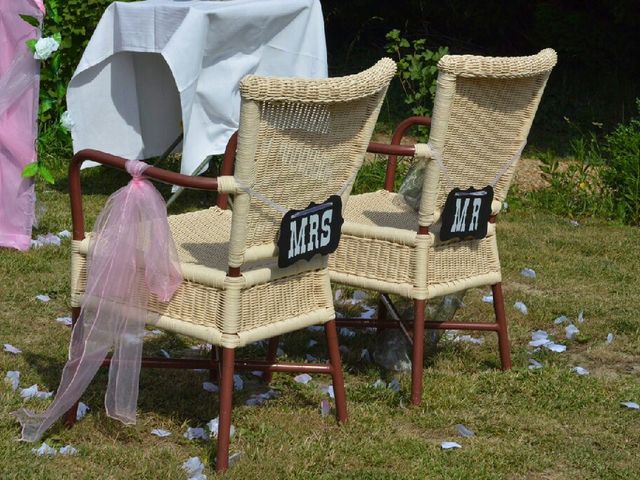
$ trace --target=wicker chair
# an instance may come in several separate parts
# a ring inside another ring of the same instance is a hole
[[[429,145],[415,145],[415,157],[426,162],[419,211],[409,206],[400,194],[392,193],[396,157],[390,158],[384,190],[352,196],[347,204],[341,242],[337,251],[331,255],[329,265],[332,282],[374,290],[383,293],[376,325],[398,324],[387,320],[384,304],[389,302],[387,294],[395,294],[414,300],[411,402],[419,405],[422,387],[424,328],[497,331],[503,370],[511,368],[509,344],[501,285],[501,272],[496,240],[495,219],[507,194],[517,162],[509,163],[510,158],[516,158],[526,139],[549,75],[556,62],[556,53],[549,48],[529,57],[497,58],[447,55],[438,63],[439,73],[433,119],[414,117],[403,124],[394,138],[397,142],[411,124],[431,124]],[[451,188],[484,187],[496,179],[487,236],[483,239],[441,242],[439,236],[441,211]],[[494,297],[495,323],[425,322],[425,302],[430,298],[491,284]]]
[[[287,209],[301,209],[339,193],[345,205],[356,173],[360,167],[388,85],[395,73],[395,63],[389,59],[382,59],[373,67],[357,75],[323,80],[290,79],[247,76],[239,85],[242,99],[239,131],[229,144],[221,176],[216,178],[190,177],[152,167],[145,171],[145,177],[185,187],[220,191],[218,206],[205,210],[168,217],[180,259],[184,281],[168,304],[153,298],[148,305],[155,326],[211,343],[221,349],[221,360],[214,354],[210,360],[143,359],[143,365],[158,368],[208,368],[214,376],[220,371],[220,411],[217,459],[217,471],[224,471],[228,465],[228,458],[234,369],[263,370],[269,377],[272,372],[302,372],[331,374],[333,382],[338,422],[347,420],[345,394],[326,255],[279,269],[274,258],[278,252],[276,242],[282,214],[272,207],[276,204]],[[275,364],[275,342],[271,342],[267,361],[235,360],[235,350],[250,343],[307,327],[324,323],[330,359],[329,364]],[[70,171],[70,187],[73,220],[72,291],[73,319],[77,318],[86,283],[86,257],[89,244],[85,234],[82,212],[79,168],[85,159],[120,168],[124,167],[124,160],[101,152],[86,150],[75,154]],[[233,212],[225,209],[227,199],[225,194],[233,194]],[[236,140],[237,148],[234,175],[230,175]],[[67,414],[67,423],[73,423],[74,411]]]

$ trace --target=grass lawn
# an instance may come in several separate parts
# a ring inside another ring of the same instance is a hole
[[[350,349],[344,356],[350,422],[338,427],[333,416],[322,416],[319,407],[328,378],[317,376],[307,385],[296,384],[290,375],[276,374],[272,386],[280,395],[260,406],[244,405],[250,394],[268,389],[254,377],[244,376],[245,388],[235,395],[233,421],[237,429],[230,450],[243,454],[227,476],[240,479],[271,478],[622,479],[640,478],[640,411],[621,407],[622,400],[640,402],[640,281],[640,230],[594,220],[573,227],[567,220],[525,208],[519,201],[510,199],[511,207],[497,222],[514,367],[510,372],[500,372],[495,335],[487,334],[482,345],[442,339],[435,354],[428,356],[422,406],[408,408],[409,377],[400,375],[401,393],[371,386],[380,377],[390,382],[391,376],[361,359],[361,348],[373,349],[374,335],[363,332],[340,341]],[[24,400],[6,384],[0,381],[0,479],[186,479],[180,465],[191,456],[199,456],[207,465],[206,473],[211,479],[215,443],[183,438],[187,426],[200,427],[217,415],[217,396],[202,389],[207,372],[146,370],[142,373],[138,425],[129,428],[105,416],[103,404],[107,374],[100,372],[82,399],[92,411],[70,431],[57,424],[47,432],[45,440],[52,446],[74,445],[79,451],[78,457],[37,457],[30,451],[35,445],[18,442],[19,428],[9,413],[27,403],[30,408],[44,408],[49,400]],[[56,390],[65,360],[70,330],[54,320],[69,313],[69,240],[64,240],[61,247],[49,246],[23,253],[0,249],[0,343],[9,343],[23,350],[19,356],[0,351],[0,376],[13,369],[21,372],[20,389],[36,383],[44,390]],[[40,225],[34,235],[71,228],[66,189],[63,182],[53,187],[39,185]],[[109,193],[127,181],[125,175],[95,169],[84,173],[87,219],[90,226]],[[307,353],[326,359],[322,333],[303,331],[284,337],[284,358],[302,360]],[[493,314],[491,306],[480,301],[488,289],[469,290],[457,317],[475,321]],[[167,350],[176,356],[197,341],[166,334],[146,337],[147,354]],[[527,346],[536,329],[546,330],[568,349],[562,354]],[[188,193],[172,211],[201,208],[213,201],[201,193]],[[574,340],[566,340],[563,325],[554,325],[553,319],[564,314],[581,330]],[[461,438],[455,430],[460,423],[477,433],[473,438]],[[170,430],[173,435],[161,439],[150,434],[155,427]],[[441,450],[441,441],[457,441],[462,449]],[[519,272],[526,267],[536,270],[537,279],[523,278]],[[515,301],[523,301],[530,311],[526,316],[512,307]],[[580,376],[570,370],[578,365],[588,369],[591,375]],[[259,346],[242,349],[241,354],[264,354]],[[540,360],[544,368],[529,370],[529,358]],[[41,293],[52,297],[46,304],[34,298]],[[307,349],[309,339],[319,340],[319,344]],[[584,311],[584,323],[577,323],[578,312]],[[610,345],[606,340],[609,332],[615,335]]]

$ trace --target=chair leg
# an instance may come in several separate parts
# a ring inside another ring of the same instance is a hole
[[[348,419],[346,403],[346,396],[338,342],[338,338],[335,320],[325,323],[325,333],[328,349],[331,370],[336,409],[336,414],[338,422],[345,423]]]
[[[276,336],[269,339],[268,347],[267,352],[266,361],[270,363],[275,363],[277,355],[277,351],[280,339],[280,336]],[[263,377],[263,381],[268,384],[272,381],[273,376],[273,372],[264,372]]]
[[[421,402],[422,392],[424,352],[425,308],[425,300],[414,300],[414,314],[413,337],[412,368],[411,403],[418,406]]]
[[[76,422],[77,412],[79,401],[78,401],[67,411],[64,417],[63,423],[69,428],[73,427]],[[72,307],[72,316],[71,314],[72,322],[72,333],[75,326],[78,318],[80,314],[81,308],[79,307]]]
[[[228,467],[232,405],[233,395],[233,385],[235,350],[230,348],[222,348],[222,369],[219,390],[219,423],[217,449],[216,471],[220,473],[226,471]]]
[[[497,332],[498,336],[499,347],[502,370],[507,370],[511,369],[511,365],[510,348],[507,325],[505,313],[504,300],[501,283],[492,285],[493,301],[494,308],[498,330]]]

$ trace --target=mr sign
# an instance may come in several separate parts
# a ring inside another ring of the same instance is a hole
[[[486,236],[493,197],[493,189],[491,185],[481,189],[470,188],[465,191],[455,188],[449,193],[442,214],[442,220],[440,234],[440,241],[455,239],[480,239]]]
[[[343,222],[341,197],[333,194],[328,200],[320,204],[311,203],[305,210],[290,210],[284,216],[281,224],[278,245],[279,250],[278,265],[281,268],[287,267],[302,259],[310,260],[316,254],[326,255],[333,252],[337,249]]]

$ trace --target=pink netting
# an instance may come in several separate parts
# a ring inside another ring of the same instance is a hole
[[[38,108],[39,64],[25,45],[26,40],[39,37],[38,30],[20,18],[20,14],[29,15],[41,20],[43,15],[44,7],[41,2],[30,0],[0,0],[0,247],[10,247],[26,251],[30,245],[34,213],[35,193],[32,179],[22,178],[21,173],[26,165],[36,160],[35,144],[37,132],[36,116]]]
[[[168,301],[182,281],[176,249],[169,229],[164,201],[152,184],[140,176],[149,165],[138,161],[127,161],[127,170],[133,177],[129,184],[112,195],[97,220],[90,242],[88,258],[88,279],[79,319],[73,331],[68,361],[63,370],[61,383],[54,401],[46,411],[38,414],[22,409],[13,414],[22,425],[22,440],[35,442],[63,414],[75,404],[91,381],[109,351],[113,348],[113,353],[105,402],[107,414],[127,424],[135,424],[140,365],[142,352],[144,326],[152,314],[146,310],[149,294],[153,293],[162,301]]]

